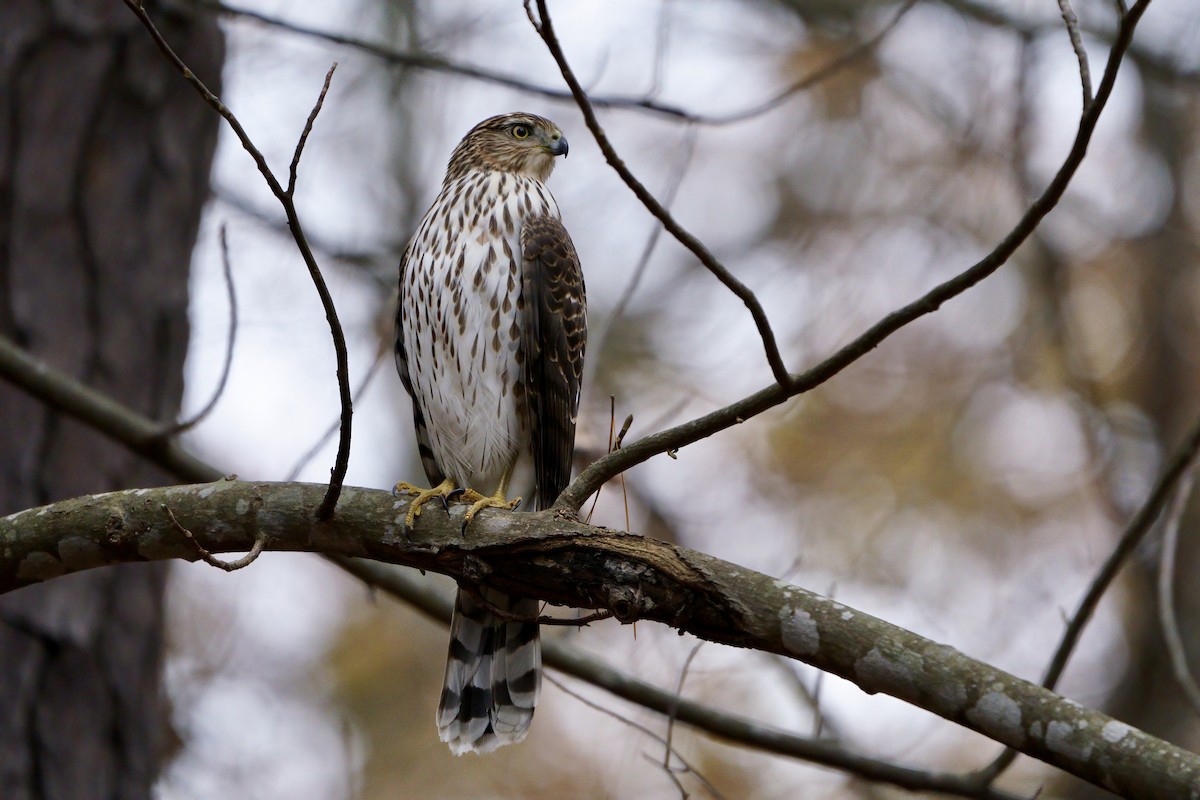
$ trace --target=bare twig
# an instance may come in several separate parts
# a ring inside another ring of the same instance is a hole
[[[1196,713],[1200,715],[1200,688],[1190,670],[1187,655],[1176,618],[1173,599],[1173,587],[1175,572],[1175,559],[1181,522],[1191,495],[1195,476],[1195,465],[1189,468],[1177,487],[1164,521],[1157,587],[1159,618],[1173,673],[1185,697]]]
[[[173,512],[165,503],[160,506],[167,516],[172,527],[180,533],[193,544],[200,558],[207,564],[227,572],[233,572],[247,567],[255,561],[263,551],[266,541],[265,536],[260,535],[255,538],[252,548],[245,557],[232,561],[224,561],[214,556],[197,541],[192,532],[180,524]]]
[[[322,108],[329,89],[334,72],[337,67],[337,62],[333,62],[327,73],[317,100],[310,112],[294,150],[294,154],[289,166],[289,179],[285,194],[290,198],[294,198],[294,192],[296,184],[298,167],[303,151],[316,119]]]
[[[204,100],[224,118],[256,165],[270,189],[283,208],[292,234],[320,298],[329,325],[337,362],[337,374],[342,407],[341,432],[338,451],[327,492],[316,512],[318,519],[328,520],[334,512],[348,466],[351,431],[352,405],[348,372],[348,357],[344,334],[330,293],[304,233],[292,196],[293,183],[286,190],[280,183],[236,116],[187,66],[168,44],[149,16],[141,0],[124,0],[146,29],[160,50]],[[299,142],[291,168],[293,178],[299,156],[311,125],[322,104],[335,64],[326,76],[324,86]]]
[[[505,87],[557,100],[570,101],[570,92],[537,85],[521,78],[454,61],[432,53],[417,53],[401,51],[387,45],[367,41],[361,38],[303,25],[256,11],[212,0],[170,0],[169,5],[182,9],[198,9],[230,17],[248,20],[292,34],[315,39],[346,47],[374,57],[389,64],[405,68],[435,71]],[[672,118],[687,120],[692,116],[684,109],[647,98],[627,97],[599,97],[594,100],[601,107],[648,111]]]
[[[595,622],[610,619],[614,616],[612,612],[605,610],[600,610],[589,614],[573,618],[563,618],[546,616],[542,615],[535,620],[539,625],[548,626],[575,627],[583,627]]]
[[[1149,496],[1128,524],[1117,545],[1095,577],[1066,630],[1058,649],[1043,678],[1042,685],[1051,689],[1055,686],[1084,628],[1116,574],[1150,530],[1180,481],[1192,466],[1200,452],[1200,420],[1198,418],[1156,482]]]
[[[286,481],[296,481],[300,473],[338,432],[341,425],[340,414],[339,418],[332,423],[313,444],[296,462],[285,478]],[[385,363],[387,357],[393,350],[389,343],[381,341],[381,345],[366,372],[352,394],[352,401],[356,403],[360,402],[363,396],[377,375],[381,366]]]
[[[663,79],[670,41],[671,27],[671,13],[673,6],[670,0],[665,0],[659,5],[655,28],[655,42],[653,63],[649,85],[644,96],[651,100],[657,97],[663,88]]]
[[[996,29],[1039,36],[1060,25],[1037,13],[1025,15],[1019,13],[1025,6],[1013,3],[991,3],[980,0],[936,0],[941,4],[970,19]],[[1135,43],[1129,49],[1129,56],[1148,77],[1168,82],[1186,82],[1194,84],[1200,81],[1200,69],[1195,68],[1193,60],[1180,60],[1172,56],[1169,49],[1157,47],[1153,44],[1141,45]],[[1087,25],[1081,21],[1081,32],[1110,45],[1118,35],[1109,25]],[[1117,7],[1118,17],[1125,17],[1126,9],[1122,6]]]
[[[612,452],[615,427],[615,395],[610,395],[610,426],[606,453]],[[593,502],[584,519],[586,523],[590,524],[602,492],[603,485],[592,496]]]
[[[233,280],[228,246],[226,226],[223,222],[219,230],[219,236],[222,258],[223,272],[229,308],[229,323],[225,354],[221,374],[214,392],[204,407],[189,419],[170,426],[164,431],[164,435],[171,436],[190,430],[210,414],[224,393],[230,374],[238,327],[238,320],[236,292]]]
[[[1072,47],[1078,60],[1083,96],[1082,108],[1086,110],[1093,101],[1093,95],[1090,70],[1087,53],[1082,40],[1078,19],[1071,5],[1069,0],[1058,0],[1059,8],[1067,30]]]
[[[165,5],[184,10],[198,9],[228,17],[246,20],[299,36],[316,39],[365,53],[388,64],[404,68],[434,71],[513,89],[559,101],[572,101],[571,92],[531,83],[521,78],[454,61],[435,54],[407,52],[357,37],[303,25],[256,11],[212,0],[163,0]],[[641,97],[600,95],[590,96],[593,107],[648,112],[676,121],[716,126],[741,122],[776,108],[788,99],[824,80],[871,51],[894,26],[914,0],[908,0],[897,15],[875,36],[802,77],[778,94],[744,109],[725,114],[709,114],[699,113],[654,99],[659,79],[654,77],[648,93]]]
[[[590,614],[573,618],[565,618],[540,615],[535,617],[517,613],[501,608],[488,601],[486,597],[473,586],[461,585],[462,589],[471,592],[474,600],[491,614],[502,620],[510,622],[527,622],[545,626],[584,627],[593,622],[606,620],[613,617],[612,612],[605,610],[598,610]]]
[[[595,351],[601,353],[605,352],[608,340],[617,323],[624,314],[635,293],[640,285],[664,227],[656,221],[648,237],[629,281],[609,315]],[[694,127],[689,127],[685,134],[680,157],[666,186],[664,193],[663,206],[668,209],[672,206],[686,173],[694,151],[696,138]]]
[[[623,443],[624,439],[632,425],[633,419],[633,415],[631,414],[626,416],[621,428],[612,444],[612,449],[620,449]]]
[[[631,172],[616,152],[603,129],[586,94],[569,65],[555,33],[545,0],[537,0],[539,18],[535,20],[528,0],[524,0],[527,14],[555,60],[581,111],[588,127],[608,162],[635,195],[675,238],[696,256],[705,267],[747,306],[762,340],[767,360],[777,385],[784,387],[789,383],[790,376],[783,362],[776,339],[765,311],[754,292],[723,265],[712,254],[698,239],[683,228],[664,207]]]
[[[306,237],[314,253],[325,259],[340,262],[343,266],[355,268],[358,275],[363,275],[385,289],[393,288],[390,274],[404,249],[402,245],[384,243],[379,247],[368,250],[348,248],[330,239],[323,239],[319,234],[309,231]],[[212,191],[214,198],[252,221],[272,235],[284,237],[290,241],[292,236],[286,220],[259,207],[245,196],[219,181],[214,181]],[[385,280],[383,272],[389,273]]]
[[[620,430],[614,437],[615,427],[615,395],[610,395],[610,426],[607,452],[611,453],[615,449],[619,449],[633,421],[633,414],[627,416]],[[621,485],[625,506],[626,529],[629,530],[629,508],[624,475],[621,474]],[[603,485],[593,494],[593,502],[584,520],[589,523],[595,511]]]
[[[545,679],[564,693],[593,710],[608,716],[669,747],[667,740],[648,727],[590,700],[567,686],[564,682],[550,675],[546,675]],[[678,762],[682,764],[687,772],[693,775],[701,782],[712,797],[721,800],[723,796],[708,779],[691,764],[677,751],[672,749],[670,752]],[[677,770],[668,764],[664,770],[678,787],[682,788],[675,774]]]
[[[1130,521],[1117,544],[1094,578],[1077,609],[1070,619],[1041,683],[1045,688],[1053,690],[1061,676],[1072,653],[1100,601],[1123,565],[1148,533],[1185,475],[1191,470],[1200,450],[1200,418],[1198,418],[1156,482],[1149,496]],[[1016,754],[1011,748],[1005,750],[992,762],[975,773],[991,781],[1010,765]]]
[[[693,121],[702,124],[721,125],[745,121],[773,110],[794,96],[828,79],[877,48],[881,41],[891,33],[907,13],[915,4],[915,0],[907,0],[901,4],[892,17],[879,31],[869,38],[801,77],[773,97],[742,110],[723,115],[693,115]]]
[[[675,697],[682,700],[683,694],[683,689],[691,664],[706,642],[700,640],[691,650],[687,656],[681,669],[675,689]],[[674,751],[673,742],[674,727],[677,718],[676,709],[672,708],[668,714],[667,723],[667,730],[664,743],[665,749],[663,767],[669,769],[671,756]]]
[[[1139,0],[1122,19],[1093,103],[1082,113],[1075,140],[1062,165],[1046,188],[993,250],[965,271],[937,286],[921,297],[889,314],[848,344],[808,371],[790,377],[785,385],[776,383],[736,402],[680,425],[645,437],[599,459],[584,470],[559,497],[555,505],[561,509],[577,510],[591,493],[614,476],[661,453],[669,453],[755,416],[825,382],[868,353],[897,331],[921,317],[934,312],[949,300],[963,293],[997,271],[1029,237],[1044,218],[1059,202],[1083,160],[1098,121],[1110,96],[1125,53],[1149,0]]]

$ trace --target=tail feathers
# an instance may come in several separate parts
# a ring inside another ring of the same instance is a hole
[[[501,620],[486,609],[475,596],[460,590],[456,599],[444,684],[438,711],[439,736],[457,756],[469,752],[486,753],[505,745],[523,741],[528,731],[540,689],[541,667],[539,629],[536,623]],[[539,613],[537,600],[512,597],[483,588],[483,596],[492,607],[532,620]]]

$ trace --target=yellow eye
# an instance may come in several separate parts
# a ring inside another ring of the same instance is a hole
[[[525,139],[529,137],[530,131],[528,127],[524,125],[519,124],[513,126],[511,130],[512,135],[517,139]]]

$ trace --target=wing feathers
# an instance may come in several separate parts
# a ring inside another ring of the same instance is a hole
[[[578,257],[570,237],[559,220],[549,216],[538,216],[525,221],[520,234],[522,262],[524,379],[537,485],[537,509],[549,507],[567,485],[570,477],[586,337],[585,290]]]

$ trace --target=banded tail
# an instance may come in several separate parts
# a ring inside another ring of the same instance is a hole
[[[460,588],[456,598],[445,677],[437,717],[440,739],[448,744],[455,756],[470,752],[485,753],[524,740],[531,723],[540,688],[541,666],[539,627],[535,622],[503,621],[482,606],[477,597]],[[488,589],[481,589],[483,596],[493,607],[527,619],[536,619],[540,604],[534,599],[516,598]]]

